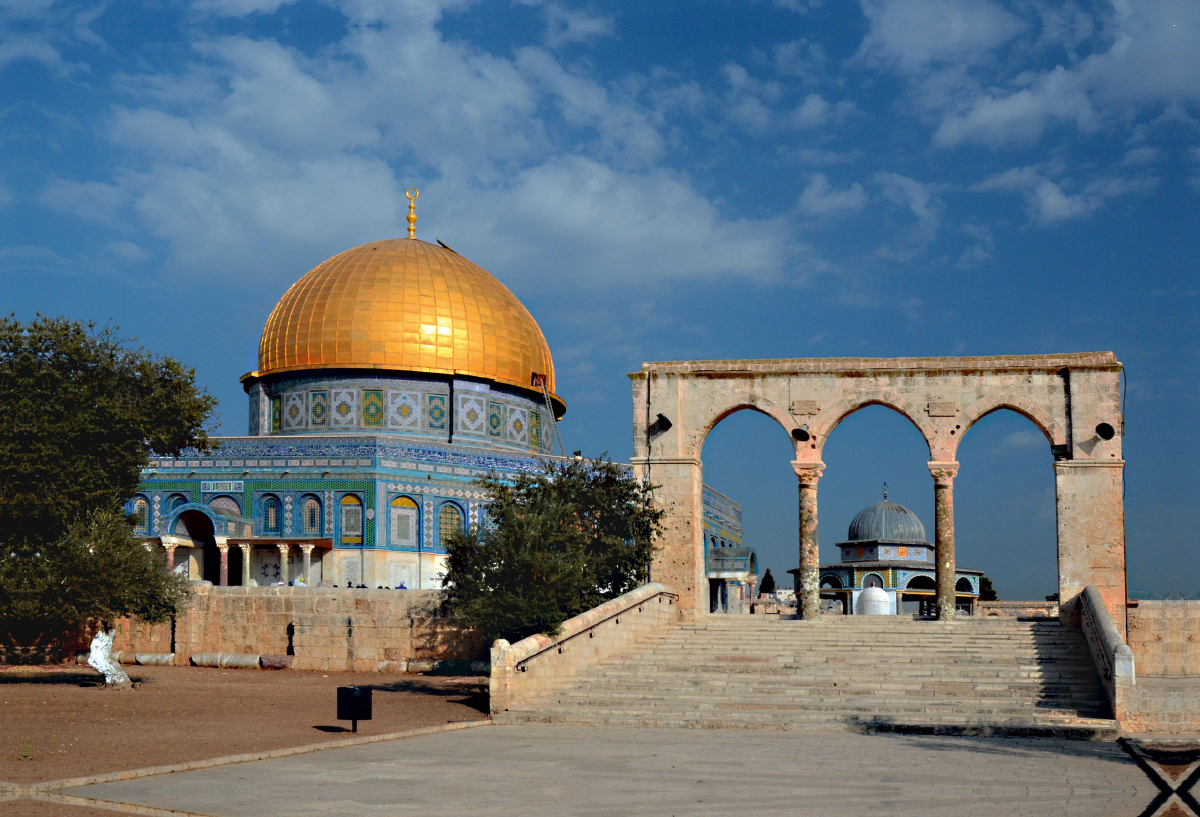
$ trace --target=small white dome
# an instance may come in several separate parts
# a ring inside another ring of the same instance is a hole
[[[859,615],[891,615],[895,614],[894,604],[890,595],[880,587],[867,587],[858,596],[855,613]]]

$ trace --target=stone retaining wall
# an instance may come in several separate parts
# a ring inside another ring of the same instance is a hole
[[[1129,630],[1129,645],[1133,652],[1139,677],[1186,676],[1200,677],[1200,601],[1186,600],[1140,600],[1129,602],[1128,614]]]
[[[427,668],[434,661],[485,661],[488,653],[479,634],[437,614],[441,595],[436,591],[401,591],[304,587],[219,587],[197,585],[188,610],[173,623],[150,625],[129,621],[119,622],[113,650],[140,653],[176,653],[175,664],[187,665],[192,654],[217,652],[291,655],[293,669],[372,672],[403,672],[413,667]]]

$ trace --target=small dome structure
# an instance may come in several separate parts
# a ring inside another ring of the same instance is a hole
[[[924,526],[918,517],[906,508],[885,498],[883,501],[869,506],[856,515],[849,526],[848,542],[875,542],[923,544],[927,542]]]
[[[894,615],[895,611],[892,597],[883,589],[879,587],[868,587],[859,594],[857,601],[855,613],[859,615]]]

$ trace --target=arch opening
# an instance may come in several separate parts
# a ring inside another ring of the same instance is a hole
[[[1053,439],[1046,427],[1026,412],[1009,406],[998,406],[974,421],[965,431],[957,452],[959,468],[954,487],[957,565],[982,570],[1001,600],[1044,600],[1058,591],[1058,538]]]
[[[760,576],[769,566],[778,576],[797,564],[796,479],[791,463],[795,453],[786,428],[772,415],[754,406],[742,404],[724,411],[707,429],[701,452],[702,510],[701,529],[709,612],[750,612],[750,605],[757,599]]]

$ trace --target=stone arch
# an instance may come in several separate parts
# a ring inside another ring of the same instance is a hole
[[[796,423],[784,418],[782,414],[775,414],[775,407],[773,403],[768,406],[761,405],[758,401],[750,401],[740,400],[713,413],[711,417],[701,428],[696,435],[697,439],[694,444],[694,458],[698,460],[702,458],[703,447],[709,435],[722,421],[731,416],[742,411],[751,411],[765,416],[775,421],[780,427],[785,435],[790,439],[791,430],[798,427]]]
[[[844,587],[841,577],[832,573],[822,574],[820,578],[820,586],[824,589],[827,585],[829,589],[843,589]]]
[[[840,424],[853,414],[872,406],[880,406],[891,410],[910,422],[925,443],[927,451],[932,451],[930,429],[925,428],[917,418],[919,416],[912,405],[906,405],[903,401],[879,397],[873,397],[857,401],[846,401],[831,408],[829,414],[834,418],[827,424],[822,424],[821,440],[817,440],[817,452],[822,452],[825,443]]]
[[[1047,440],[1052,450],[1061,450],[1066,448],[1068,442],[1064,431],[1045,408],[1011,395],[999,400],[988,403],[972,412],[972,416],[968,418],[964,417],[963,427],[954,437],[952,451],[956,452],[967,432],[982,419],[996,412],[1006,410],[1011,411],[1026,418],[1040,431]]]
[[[651,575],[678,590],[683,615],[690,618],[705,611],[702,445],[713,427],[734,411],[752,409],[776,419],[795,444],[799,515],[799,582],[803,618],[819,617],[819,553],[816,546],[818,485],[825,465],[819,459],[826,436],[846,417],[868,405],[885,405],[914,423],[930,451],[929,469],[934,483],[939,617],[954,618],[953,484],[960,465],[953,459],[964,429],[995,409],[1010,408],[1034,421],[1054,447],[1060,615],[1068,625],[1079,626],[1079,595],[1088,584],[1097,587],[1114,617],[1123,619],[1125,582],[1122,437],[1110,433],[1121,421],[1120,363],[1111,351],[1073,354],[973,357],[785,359],[646,363],[633,374],[633,468],[655,488],[654,499],[666,512],[663,534]],[[792,433],[806,430],[808,440]]]

